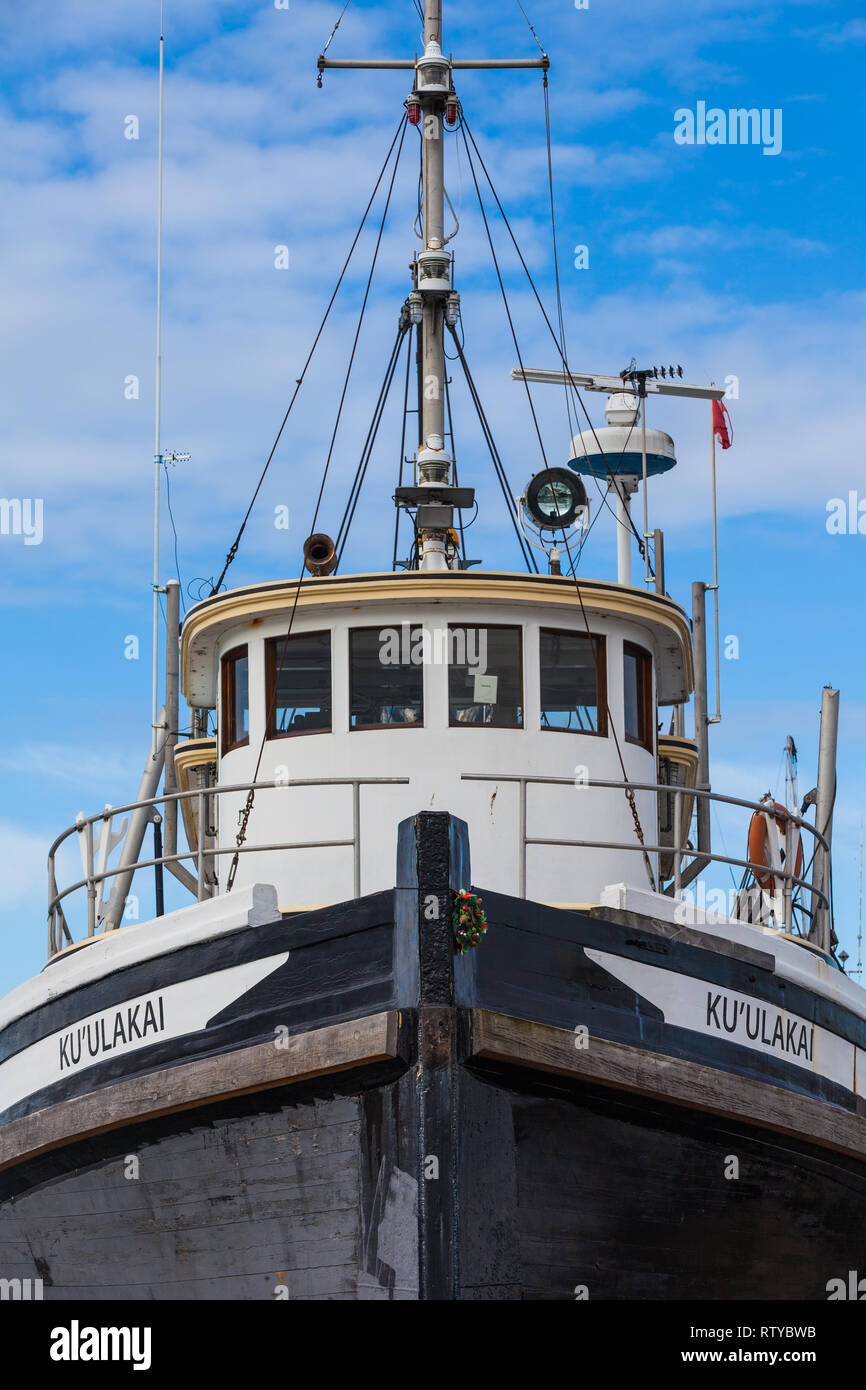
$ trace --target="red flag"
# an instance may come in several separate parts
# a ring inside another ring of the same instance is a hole
[[[712,404],[713,418],[713,434],[719,441],[723,450],[729,449],[733,441],[732,425],[729,413],[723,402],[715,399]]]

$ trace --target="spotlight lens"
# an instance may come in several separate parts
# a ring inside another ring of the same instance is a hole
[[[536,499],[536,504],[543,515],[550,520],[562,519],[570,511],[572,504],[572,491],[569,486],[561,482],[547,482],[539,489]]]
[[[587,501],[585,489],[580,478],[562,468],[552,468],[539,473],[530,481],[525,494],[525,512],[532,523],[543,530],[571,529]]]

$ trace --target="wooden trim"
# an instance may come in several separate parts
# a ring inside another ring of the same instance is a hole
[[[241,644],[222,654],[221,663],[220,747],[222,757],[234,749],[249,745],[249,735],[231,742],[231,734],[236,720],[234,669],[238,660],[247,659],[247,680],[248,714],[249,718],[249,687],[250,673],[248,644]]]
[[[184,622],[181,644],[181,688],[188,695],[193,677],[193,663],[205,658],[221,635],[236,624],[282,615],[296,603],[299,610],[354,607],[361,603],[476,602],[480,600],[527,604],[538,610],[539,606],[550,605],[582,611],[574,579],[545,575],[531,576],[493,572],[452,571],[448,574],[408,573],[306,578],[299,583],[279,581],[238,589],[205,600],[190,611]],[[690,623],[683,610],[668,597],[603,581],[581,579],[579,594],[585,610],[617,617],[629,617],[650,624],[660,642],[670,633],[675,637],[682,658],[685,699],[694,686]]]
[[[541,692],[542,669],[541,662],[541,638],[546,634],[589,640],[595,661],[596,673],[596,690],[597,730],[567,729],[558,729],[540,724],[541,731],[574,734],[582,736],[607,738],[609,733],[608,717],[607,643],[605,635],[571,630],[539,626],[539,678],[540,710],[543,699]]]
[[[519,686],[521,719],[519,723],[503,724],[504,723],[477,724],[451,719],[451,673],[454,663],[448,662],[448,728],[466,728],[477,729],[486,728],[521,730],[526,729],[526,701],[524,659],[525,627],[521,622],[513,623],[494,623],[464,620],[447,623],[448,634],[454,629],[499,630],[515,631],[518,635],[518,652]]]
[[[265,658],[266,741],[274,741],[279,739],[333,733],[333,632],[329,629],[317,629],[307,632],[286,634],[266,639],[264,644]],[[330,692],[329,721],[327,728],[290,730],[276,730],[276,699],[278,680],[278,674],[276,664],[276,652],[279,644],[306,638],[328,636],[328,672]]]
[[[410,723],[386,723],[353,725],[354,683],[353,638],[356,634],[383,631],[383,624],[348,628],[347,658],[349,683],[348,725],[349,733],[388,729],[392,730],[424,727],[426,695],[424,669],[424,662],[420,666],[421,682],[421,719]],[[418,623],[410,624],[410,648],[412,641],[412,634],[423,631],[423,625]]]
[[[577,1081],[596,1083],[690,1109],[744,1122],[866,1160],[866,1117],[774,1085],[705,1065],[591,1036],[583,1049],[575,1046],[575,1036],[571,1031],[475,1008],[471,1012],[471,1056],[571,1077]]]
[[[121,1127],[248,1094],[358,1067],[392,1060],[398,1057],[400,1014],[393,1010],[288,1036],[282,1048],[271,1040],[124,1080],[22,1117],[0,1128],[0,1170],[59,1147]]]
[[[623,641],[623,666],[627,655],[637,659],[638,674],[639,726],[638,737],[631,736],[624,728],[624,734],[626,741],[643,748],[650,752],[654,752],[654,739],[655,729],[654,708],[652,695],[653,659],[651,652],[631,641]],[[623,711],[625,720],[625,688],[623,688]]]

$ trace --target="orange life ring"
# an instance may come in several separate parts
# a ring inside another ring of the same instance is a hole
[[[748,834],[747,856],[750,863],[771,867],[772,861],[767,842],[768,838],[768,828],[765,813],[756,811],[751,818]],[[803,848],[799,827],[795,825],[792,828],[792,846],[794,857],[794,873],[797,878],[802,878],[803,870]],[[790,814],[786,807],[774,801],[775,822],[783,842]],[[773,895],[776,890],[774,875],[770,873],[763,874],[753,870],[755,880],[759,887]],[[782,867],[785,867],[784,843],[782,849]]]

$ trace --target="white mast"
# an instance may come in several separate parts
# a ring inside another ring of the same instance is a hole
[[[159,542],[161,467],[161,332],[163,200],[163,100],[164,78],[164,0],[161,0],[159,54],[158,143],[158,192],[155,385],[154,497],[153,532],[152,626],[153,630],[152,661],[152,757],[156,756],[157,749],[159,706],[159,592],[160,547]]]

